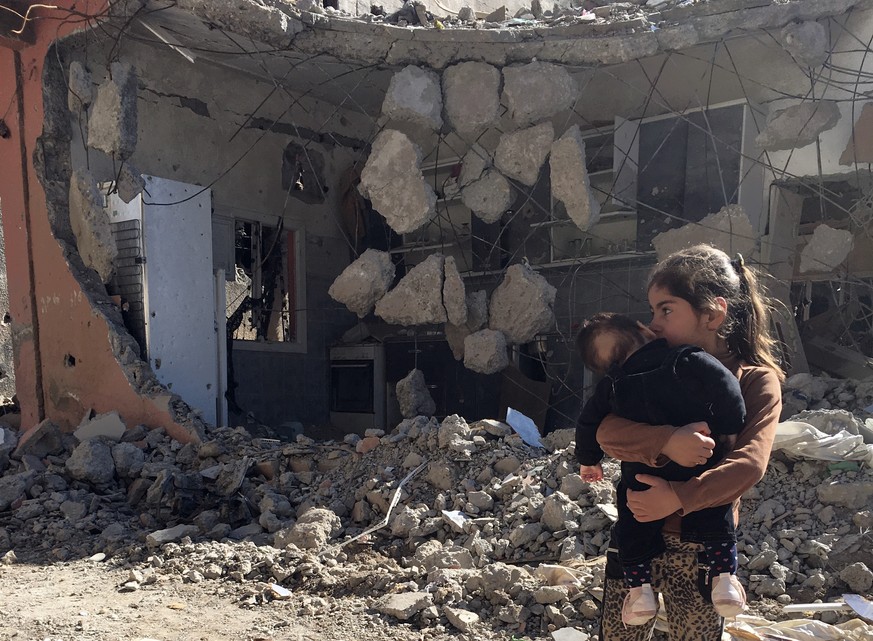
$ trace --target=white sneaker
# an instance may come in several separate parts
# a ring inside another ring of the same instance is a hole
[[[725,618],[729,618],[734,617],[742,612],[745,606],[746,600],[746,595],[743,587],[735,575],[727,573],[722,573],[713,579],[711,595],[712,604],[719,615]]]
[[[641,586],[631,588],[625,598],[621,612],[622,620],[625,625],[635,626],[642,625],[650,620],[657,614],[658,608],[658,603],[651,585],[647,583]]]

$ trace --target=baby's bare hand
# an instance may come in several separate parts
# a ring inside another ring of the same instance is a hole
[[[696,422],[677,428],[664,447],[662,453],[675,462],[682,466],[693,467],[703,464],[712,456],[715,442],[709,435],[711,431],[705,422]]]
[[[603,478],[603,471],[601,463],[592,466],[580,465],[580,476],[582,480],[590,483],[602,480]]]

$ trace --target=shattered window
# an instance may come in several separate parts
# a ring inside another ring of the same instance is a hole
[[[298,341],[297,267],[296,232],[254,221],[236,220],[234,224],[234,247],[235,277],[226,283],[227,333],[232,339],[242,341],[293,343]]]

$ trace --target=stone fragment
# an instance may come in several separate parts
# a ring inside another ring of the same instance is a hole
[[[455,439],[468,439],[470,435],[470,429],[466,421],[461,417],[456,414],[445,417],[439,428],[437,435],[439,448],[448,448]]]
[[[0,478],[0,511],[6,511],[32,487],[36,479],[37,473],[33,471],[22,472],[22,473],[7,475]]]
[[[136,478],[142,470],[145,459],[145,453],[138,447],[132,443],[125,442],[116,444],[112,446],[111,453],[116,472],[120,478]]]
[[[79,428],[74,431],[74,436],[81,442],[98,437],[103,437],[115,441],[119,441],[126,430],[126,426],[120,417],[117,411],[113,411],[96,416],[88,421],[81,424]]]
[[[797,23],[791,23],[782,28],[780,35],[780,41],[784,49],[800,64],[811,67],[822,65],[827,60],[829,53],[828,33],[824,24],[814,21],[805,21]]]
[[[103,206],[103,199],[93,175],[86,171],[75,171],[70,181],[69,202],[70,223],[75,236],[78,251],[85,265],[95,270],[104,283],[108,282],[114,273],[114,262],[117,256],[117,247],[112,233],[109,215]]]
[[[561,492],[555,492],[546,498],[543,507],[541,522],[547,529],[553,532],[565,529],[566,522],[573,522],[580,518],[581,512],[578,506],[566,495]]]
[[[372,201],[373,208],[382,215],[393,230],[400,234],[410,233],[420,228],[432,219],[435,213],[436,194],[424,179],[421,170],[421,151],[407,136],[397,130],[385,129],[376,137],[361,175],[360,192]]]
[[[88,440],[78,445],[65,463],[66,470],[75,479],[88,482],[97,485],[103,485],[112,481],[115,473],[115,466],[110,447],[106,443],[96,440]]]
[[[293,544],[302,549],[319,549],[340,532],[342,526],[339,518],[332,510],[325,508],[311,508],[303,513],[291,529],[286,538],[286,544]]]
[[[849,565],[842,569],[839,574],[840,578],[847,584],[852,592],[859,594],[869,594],[873,584],[873,572],[862,562],[857,562]]]
[[[92,101],[94,93],[90,73],[80,61],[74,61],[70,63],[68,70],[68,107],[70,111],[77,114],[85,111]]]
[[[701,221],[665,231],[653,238],[652,243],[656,251],[658,260],[662,260],[674,252],[701,243],[710,244],[728,253],[730,257],[739,253],[746,257],[750,256],[756,246],[756,234],[743,207],[739,205],[730,204],[724,206],[719,212],[707,215]]]
[[[852,233],[848,230],[841,230],[835,229],[825,224],[820,224],[815,229],[809,241],[801,252],[799,271],[803,273],[810,272],[832,271],[846,259],[853,248],[854,240]]]
[[[527,186],[533,186],[536,182],[541,168],[549,152],[551,144],[554,138],[554,130],[550,121],[529,128],[503,134],[500,139],[495,154],[495,165],[505,176],[517,180]]]
[[[46,419],[25,432],[19,439],[14,454],[16,458],[29,454],[42,458],[51,454],[60,454],[64,449],[62,437],[59,426],[51,421]]]
[[[455,132],[465,138],[472,138],[495,123],[499,117],[500,107],[499,89],[501,80],[499,70],[491,65],[480,62],[463,62],[449,67],[443,72],[442,85],[446,117]]]
[[[755,141],[758,147],[767,151],[778,151],[804,147],[815,141],[820,134],[835,127],[841,116],[837,102],[825,100],[803,102],[784,109],[773,112],[768,118],[766,126],[757,136]]]
[[[428,572],[438,569],[448,568],[453,569],[472,569],[474,565],[473,558],[469,551],[450,542],[445,545],[438,540],[432,539],[420,544],[413,555],[417,564],[421,566]]]
[[[464,22],[470,22],[475,21],[476,18],[475,13],[472,8],[468,6],[464,6],[459,9],[458,14],[458,20]]]
[[[502,332],[490,329],[483,329],[467,336],[464,340],[464,366],[473,371],[484,374],[493,374],[502,370],[509,365],[509,359],[506,338]]]
[[[355,449],[356,453],[364,454],[369,452],[377,448],[381,442],[379,438],[374,436],[372,437],[366,437],[357,442]]]
[[[583,631],[573,627],[564,627],[552,631],[551,634],[553,641],[587,641],[591,638],[590,635]]]
[[[467,308],[464,282],[457,268],[454,256],[446,256],[444,264],[444,276],[442,297],[448,323],[459,325],[466,323],[467,317]]]
[[[577,98],[578,90],[576,83],[565,67],[545,62],[533,62],[525,65],[505,67],[503,71],[504,83],[502,101],[506,106],[510,117],[521,126],[548,118],[557,113],[571,108]]]
[[[511,530],[508,536],[509,541],[514,548],[520,548],[534,542],[543,531],[543,526],[539,523],[526,523]]]
[[[406,621],[422,610],[426,608],[432,604],[433,598],[431,594],[426,592],[406,592],[408,593],[392,594],[385,595],[377,602],[375,607],[380,612],[396,618],[402,621]]]
[[[410,122],[429,129],[438,130],[442,127],[442,95],[439,76],[435,72],[410,65],[393,75],[382,105],[382,115],[390,119]]]
[[[328,293],[332,299],[345,305],[352,312],[362,318],[368,314],[389,289],[395,277],[395,267],[388,252],[371,249],[367,249],[364,253],[342,271],[330,287]]]
[[[453,489],[455,482],[455,474],[453,468],[443,463],[435,462],[431,462],[428,466],[426,477],[427,482],[435,488],[446,491]]]
[[[846,507],[855,510],[866,508],[873,499],[873,481],[840,482],[836,481],[827,481],[816,486],[816,493],[819,501],[827,505],[834,505]]]
[[[550,154],[550,175],[552,195],[563,203],[569,217],[579,229],[586,231],[598,222],[600,217],[600,203],[591,190],[587,168],[585,144],[578,125],[573,125],[561,138],[552,143]]]
[[[432,254],[422,262],[412,268],[400,281],[397,286],[382,297],[376,304],[375,314],[389,323],[398,324],[405,326],[446,322],[447,318],[442,296],[444,273],[444,257],[440,254]]]
[[[539,333],[551,328],[555,321],[553,307],[557,290],[547,282],[545,278],[526,265],[514,264],[507,269],[504,279],[491,295],[489,328],[503,333],[508,342],[518,344],[529,342]]]
[[[552,585],[548,585],[539,587],[534,593],[534,600],[538,603],[543,605],[556,603],[567,599],[568,591],[566,586]]]
[[[414,368],[406,377],[397,383],[396,392],[402,416],[406,418],[413,418],[420,415],[432,416],[436,409],[436,405],[427,387],[423,372]]]
[[[133,153],[137,144],[137,80],[135,71],[131,65],[114,61],[110,66],[110,76],[99,85],[95,99],[91,107],[88,123],[88,146],[103,152],[119,161],[128,159]]]
[[[480,619],[479,615],[474,612],[460,608],[455,608],[448,606],[443,606],[443,612],[451,625],[463,632],[469,632],[475,625],[479,623]]]
[[[515,199],[512,187],[505,177],[497,171],[492,169],[486,169],[481,178],[462,188],[461,196],[463,204],[467,207],[479,218],[484,222],[489,223],[497,222],[510,207]]]
[[[153,548],[158,547],[166,543],[175,542],[186,536],[195,536],[199,533],[199,529],[196,525],[180,524],[173,527],[153,532],[146,536],[146,543],[148,547]]]

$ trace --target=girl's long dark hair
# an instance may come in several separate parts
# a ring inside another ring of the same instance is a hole
[[[775,355],[775,342],[770,333],[770,312],[771,306],[753,269],[745,265],[742,256],[733,261],[723,251],[707,245],[698,245],[674,253],[659,263],[650,275],[648,289],[655,286],[665,289],[672,295],[686,300],[698,313],[716,309],[715,299],[722,296],[728,304],[725,320],[719,330],[719,336],[724,339],[730,352],[749,364],[770,367],[784,380],[784,372]]]

